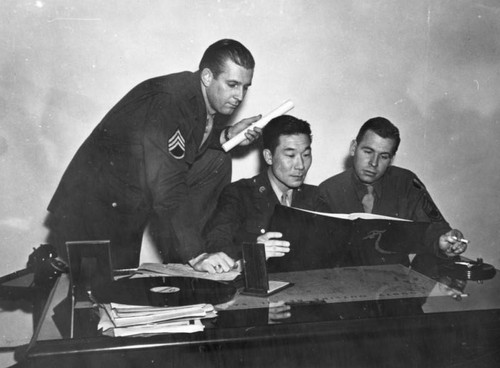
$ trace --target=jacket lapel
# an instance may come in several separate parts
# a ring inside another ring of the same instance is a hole
[[[265,170],[254,178],[253,198],[255,206],[260,210],[265,211],[270,208],[274,208],[279,202],[273,190],[268,177],[267,170]]]

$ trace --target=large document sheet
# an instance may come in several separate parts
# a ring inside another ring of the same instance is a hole
[[[412,298],[425,298],[439,296],[450,296],[451,290],[444,285],[436,287],[440,283],[401,265],[346,267],[330,269],[325,269],[296,272],[271,274],[269,278],[291,282],[293,286],[267,298],[261,298],[238,295],[230,302],[216,306],[216,310],[231,309],[264,308],[277,303],[296,304],[319,303],[337,303]]]
[[[424,240],[425,233],[430,223],[406,221],[396,218],[367,214],[331,214],[309,211],[277,205],[273,214],[269,228],[273,231],[281,232],[284,239],[290,241],[290,252],[283,257],[268,259],[268,265],[270,272],[278,272],[360,265],[393,264],[402,263],[407,254],[431,252],[426,246]]]

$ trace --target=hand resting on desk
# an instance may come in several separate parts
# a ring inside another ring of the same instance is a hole
[[[216,253],[204,253],[196,258],[191,265],[196,271],[206,272],[213,273],[221,273],[230,271],[238,268],[238,263],[236,262],[224,252],[218,252]]]
[[[240,267],[240,262],[235,261],[224,252],[218,252],[216,253],[205,253],[197,257],[192,264],[193,269],[203,272],[216,273],[222,273],[237,269]],[[282,237],[282,233],[278,232],[268,232],[257,237],[256,243],[261,243],[265,245],[265,250],[266,260],[272,257],[281,257],[290,251],[290,243],[287,241],[278,239]]]

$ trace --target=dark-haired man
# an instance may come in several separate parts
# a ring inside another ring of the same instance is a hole
[[[408,170],[391,165],[400,143],[399,130],[388,120],[382,117],[377,117],[369,120],[362,126],[355,140],[351,142],[350,150],[353,166],[347,170],[326,180],[319,186],[322,202],[326,205],[323,210],[336,213],[367,212],[410,220],[430,223],[424,238],[424,244],[429,252],[439,255],[453,256],[465,251],[467,244],[460,231],[451,228],[431,198],[424,185],[415,174]],[[407,255],[399,259],[404,263],[408,263]]]
[[[51,214],[47,222],[51,230],[50,239],[64,259],[66,241],[85,240],[110,240],[113,268],[138,267],[143,232],[148,223],[165,261],[187,263],[202,253],[203,245],[201,230],[214,207],[221,188],[231,180],[231,157],[220,149],[222,144],[257,120],[259,116],[245,119],[232,126],[225,127],[229,117],[243,100],[252,81],[255,62],[250,52],[237,40],[223,39],[209,46],[202,58],[197,72],[183,72],[150,79],[137,85],[112,108],[79,149],[66,171],[48,207]],[[248,131],[243,145],[250,143],[260,135],[260,129]]]
[[[283,238],[281,233],[268,231],[269,222],[277,204],[313,210],[319,201],[317,187],[303,183],[312,162],[311,141],[311,130],[308,123],[289,115],[283,115],[271,120],[263,130],[263,157],[267,166],[261,173],[251,179],[242,179],[227,186],[221,194],[213,218],[209,222],[207,228],[207,253],[204,257],[203,265],[195,265],[195,269],[211,272],[225,272],[233,268],[235,262],[241,258],[241,242],[256,242],[265,244],[266,258],[283,256],[290,251],[290,243]]]

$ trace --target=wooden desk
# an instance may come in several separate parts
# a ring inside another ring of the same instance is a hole
[[[43,317],[21,363],[27,367],[158,367],[266,367],[333,367],[442,367],[497,366],[500,360],[500,275],[482,282],[470,281],[460,283],[461,292],[466,295],[459,300],[450,296],[445,284],[453,280],[441,278],[442,283],[400,266],[378,266],[367,268],[338,269],[274,274],[272,278],[295,282],[295,286],[266,299],[237,295],[231,300],[218,306],[219,313],[217,319],[208,321],[203,332],[192,334],[159,335],[146,337],[113,338],[101,336],[96,328],[97,319],[92,309],[82,309],[77,313],[78,337],[68,338],[70,304],[65,304],[69,284],[65,275],[59,279],[52,292]],[[282,311],[280,301],[284,301],[288,311]],[[434,276],[436,269],[430,266],[429,276]],[[364,289],[358,289],[359,285],[370,285]]]

